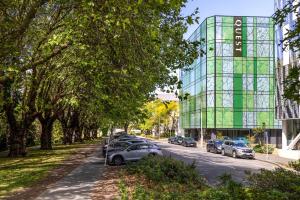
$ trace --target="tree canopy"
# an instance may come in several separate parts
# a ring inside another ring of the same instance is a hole
[[[153,94],[158,87],[172,86],[177,83],[176,70],[190,64],[198,54],[198,47],[201,41],[191,42],[182,38],[187,29],[187,25],[197,21],[197,11],[190,16],[183,16],[179,13],[187,0],[154,1],[84,0],[75,1],[67,0],[5,0],[0,2],[0,106],[1,120],[8,125],[10,156],[26,155],[25,141],[32,123],[38,119],[42,127],[41,140],[41,149],[52,149],[51,141],[53,124],[56,120],[61,123],[64,134],[64,143],[70,143],[74,137],[80,141],[83,134],[95,131],[101,127],[116,124],[127,124],[131,120],[135,121],[141,114],[140,109]]]

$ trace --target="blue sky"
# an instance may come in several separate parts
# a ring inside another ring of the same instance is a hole
[[[184,9],[183,7],[182,14],[187,15],[193,12],[197,6],[199,9],[200,23],[207,17],[214,15],[224,15],[247,16],[271,16],[274,11],[274,0],[189,0]],[[187,39],[192,32],[199,26],[195,24],[190,26],[187,33],[183,36]]]

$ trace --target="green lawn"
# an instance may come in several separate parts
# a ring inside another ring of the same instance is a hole
[[[25,188],[31,185],[46,176],[50,170],[62,163],[62,161],[78,150],[78,148],[87,146],[92,143],[90,141],[89,144],[75,144],[66,146],[64,145],[58,145],[54,146],[54,150],[41,150],[34,148],[29,149],[27,156],[23,158],[9,158],[5,157],[6,153],[1,152],[0,157],[0,199],[7,195],[11,192]]]

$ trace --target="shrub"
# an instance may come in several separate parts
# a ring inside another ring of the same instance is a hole
[[[280,168],[271,171],[263,169],[262,168],[261,173],[254,174],[250,174],[248,177],[249,185],[250,183],[249,189],[249,193],[252,198],[259,199],[276,200],[287,199],[292,200],[296,200],[300,199],[300,177],[297,173]]]
[[[268,154],[272,154],[274,150],[274,147],[271,145],[261,145],[257,144],[259,145],[255,145],[253,149],[254,151],[258,153],[262,153],[266,154],[268,151]]]
[[[150,156],[143,159],[136,163],[127,166],[127,171],[130,173],[134,174],[134,173],[143,175],[150,180],[157,182],[174,182],[182,184],[186,184],[191,185],[197,187],[201,187],[205,185],[204,180],[195,169],[194,163],[187,165],[181,161],[176,160],[169,157],[154,156]]]
[[[300,172],[300,159],[296,161],[291,161],[288,163],[289,167],[293,168],[295,170]]]

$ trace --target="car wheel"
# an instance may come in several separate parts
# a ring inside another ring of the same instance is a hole
[[[118,166],[122,164],[123,162],[123,158],[120,156],[115,156],[112,161],[113,161],[114,164]]]
[[[224,155],[225,157],[225,150],[223,148],[221,153],[223,157]]]
[[[235,158],[237,158],[236,151],[233,151],[232,153],[232,157]]]
[[[152,157],[150,156],[156,156],[156,153],[150,153],[148,156]]]
[[[210,149],[208,148],[205,149],[207,150],[205,151],[210,152]]]

